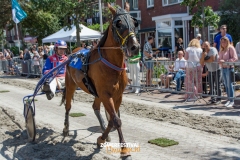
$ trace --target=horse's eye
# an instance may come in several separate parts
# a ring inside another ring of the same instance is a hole
[[[116,23],[116,27],[119,28],[121,27],[122,21],[120,20],[119,19]]]

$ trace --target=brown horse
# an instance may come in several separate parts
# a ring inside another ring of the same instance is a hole
[[[97,49],[92,50],[90,54],[88,75],[95,87],[98,95],[95,99],[92,107],[100,123],[101,127],[104,132],[97,140],[97,145],[99,146],[106,141],[109,133],[114,126],[117,129],[120,143],[125,143],[122,132],[121,127],[121,121],[117,114],[119,110],[120,105],[122,101],[122,95],[125,88],[127,84],[127,77],[126,72],[124,68],[124,63],[125,55],[130,56],[138,55],[139,51],[139,44],[134,33],[134,29],[138,24],[136,20],[132,18],[126,10],[119,8],[115,9],[110,5],[108,3],[108,7],[112,14],[113,18],[108,28],[105,32],[103,37],[99,43]],[[77,87],[79,87],[86,92],[90,93],[82,81],[84,77],[83,72],[74,68],[67,66],[65,81],[65,85],[66,87],[62,99],[63,104],[65,101],[65,106],[66,112],[63,132],[64,136],[67,136],[69,131],[69,112],[71,108],[71,100]],[[100,113],[100,107],[101,101],[110,116],[110,119],[106,129],[104,122]],[[131,159],[131,154],[127,151],[126,147],[121,147],[121,157],[124,159]],[[107,64],[101,60],[97,61],[101,57],[103,58],[115,66],[115,69]],[[125,53],[123,49],[126,51]]]

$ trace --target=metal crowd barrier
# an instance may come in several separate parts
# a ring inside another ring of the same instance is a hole
[[[5,72],[5,74],[8,70],[8,61],[6,60],[0,60],[0,71]]]
[[[226,68],[234,66],[235,71],[232,78],[233,82],[229,84],[225,84],[222,75],[222,69],[218,71],[221,76],[215,76],[216,73],[208,71],[207,77],[203,82],[199,81],[203,76],[197,73],[200,63],[186,62],[186,66],[185,75],[192,74],[189,76],[185,76],[179,79],[180,86],[180,90],[176,90],[176,86],[171,83],[173,79],[171,78],[165,78],[167,77],[171,77],[171,74],[167,74],[167,70],[169,70],[169,66],[176,66],[178,62],[179,64],[184,62],[180,61],[156,60],[151,60],[143,62],[141,61],[139,66],[136,68],[140,70],[138,77],[139,85],[133,84],[127,85],[132,88],[140,88],[141,91],[138,95],[141,95],[141,92],[145,92],[152,94],[155,89],[161,93],[163,92],[181,94],[185,94],[186,101],[191,100],[195,101],[203,97],[207,97],[223,99],[229,99],[240,100],[240,97],[237,91],[235,90],[240,89],[240,77],[236,76],[240,70],[240,62],[230,62],[224,63]],[[36,76],[40,77],[42,76],[41,72],[45,62],[44,60],[40,60],[38,65],[32,60],[22,60],[18,58],[13,58],[11,61],[7,60],[0,60],[0,72],[11,73],[12,71],[17,72],[14,67],[17,67],[19,75],[30,77]],[[153,67],[150,71],[151,73],[150,84],[147,84],[147,73],[146,62],[151,63]],[[226,91],[226,85],[228,89],[232,83],[234,89],[233,97],[228,98]],[[125,64],[129,71],[134,68],[129,67],[132,65],[128,62]],[[202,85],[206,85],[206,91],[202,92],[203,88]],[[202,88],[201,92],[196,92],[196,88]],[[129,79],[131,79],[131,73],[127,72]],[[218,65],[218,62],[212,62],[212,64]],[[213,84],[214,79],[218,84]],[[177,73],[175,71],[175,76]],[[186,80],[188,82],[186,85]],[[164,86],[168,86],[167,88]],[[9,69],[12,68],[13,70]]]
[[[141,95],[142,92],[147,92],[153,95],[153,91],[156,90],[160,92],[160,93],[165,92],[179,94],[185,94],[186,101],[195,101],[200,99],[198,98],[209,97],[223,100],[229,99],[240,100],[239,93],[235,91],[240,88],[240,77],[238,77],[238,70],[240,73],[240,62],[228,62],[224,63],[226,68],[234,66],[234,71],[231,84],[226,84],[225,83],[222,76],[222,69],[220,69],[216,72],[212,72],[208,71],[208,75],[207,75],[205,80],[202,80],[202,74],[196,74],[201,70],[202,72],[202,68],[200,63],[186,62],[186,66],[185,75],[190,75],[179,79],[180,83],[181,90],[176,90],[176,85],[171,84],[172,78],[167,79],[166,76],[171,77],[171,74],[168,75],[167,72],[168,67],[173,65],[177,63],[184,63],[179,61],[157,60],[146,61],[154,66],[151,70],[152,73],[150,86],[146,84],[147,70],[145,62],[140,62],[140,73],[138,77],[141,85],[135,85],[132,83],[127,86],[133,88],[140,88],[141,92],[137,95]],[[226,85],[230,88],[232,83],[234,89],[233,93],[233,97],[227,96],[226,89]],[[129,79],[131,79],[131,72],[129,69],[129,62],[126,62],[126,66],[129,70],[128,75]],[[219,62],[212,62],[213,65],[217,66]],[[217,84],[212,83],[217,81]],[[178,73],[174,71],[175,75]],[[203,92],[204,88],[207,90]],[[164,86],[168,86],[167,88]],[[198,92],[195,90],[199,90]],[[218,76],[216,75],[221,74]],[[188,82],[188,84],[185,83]]]
[[[8,60],[0,60],[0,72],[3,72],[7,74],[13,74],[25,76],[30,77],[41,77],[42,75],[42,68],[44,65],[45,61],[41,59],[39,61],[35,61],[31,59],[29,60],[23,60],[17,57],[12,58],[14,59]]]

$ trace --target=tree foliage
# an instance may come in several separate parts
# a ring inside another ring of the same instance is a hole
[[[27,31],[31,36],[38,36],[38,42],[41,43],[41,39],[57,31],[61,28],[65,26],[70,30],[72,22],[76,25],[77,31],[77,39],[79,43],[78,46],[80,45],[80,38],[79,33],[81,29],[78,26],[79,23],[84,23],[85,19],[91,17],[93,12],[92,5],[98,3],[98,0],[39,0],[17,0],[22,8],[28,15],[20,24],[23,33],[23,37]],[[1,31],[5,28],[6,24],[8,24],[10,30],[14,26],[14,22],[12,21],[11,0],[4,0],[6,1],[1,1],[0,5],[1,9],[0,14],[0,37],[2,33]],[[102,2],[115,2],[115,0],[102,0]],[[70,23],[69,19],[73,20]]]
[[[228,26],[227,31],[232,37],[233,38],[233,42],[238,42],[240,39],[240,19],[240,1],[238,0],[221,0],[219,11],[220,11],[220,25],[225,24]]]
[[[62,11],[60,5],[58,1],[52,0],[43,0],[39,1],[33,0],[29,0],[28,3],[24,3],[23,8],[28,15],[26,19],[24,19],[22,23],[22,27],[25,28],[25,32],[27,32],[32,36],[38,36],[38,42],[41,43],[42,38],[43,38],[55,32],[61,28],[62,27],[61,23],[60,23],[63,18]]]
[[[1,10],[0,11],[0,25],[1,31],[0,36],[2,36],[3,30],[4,29],[5,29],[6,24],[10,23],[12,18],[11,2],[11,0],[3,0],[5,1],[1,1],[0,6]]]
[[[97,24],[89,25],[88,28],[98,31],[102,31],[100,29],[100,24],[96,23]],[[106,30],[108,28],[109,24],[109,22],[105,23],[103,25],[103,30]]]
[[[193,15],[191,24],[191,26],[196,27],[203,28],[209,26],[214,26],[216,29],[218,26],[218,22],[220,21],[220,17],[215,13],[213,11],[211,7],[209,6],[205,6],[204,3],[207,0],[182,0],[184,1],[180,4],[183,5],[188,6],[189,8],[190,13]],[[205,37],[205,33],[203,31],[203,38]],[[196,9],[196,12],[193,14],[193,12],[194,9]]]
[[[92,17],[93,15],[93,4],[99,3],[98,2],[98,0],[92,1],[94,0],[78,0],[80,1],[72,0],[63,0],[63,4],[62,4],[64,7],[62,9],[67,11],[65,15],[65,18],[64,25],[67,26],[69,27],[67,28],[71,28],[71,24],[68,21],[69,18],[71,18],[73,22],[73,23],[76,27],[76,32],[77,46],[80,46],[80,36],[81,28],[79,27],[79,23],[83,22],[88,16]],[[115,2],[115,0],[105,0],[101,2]]]
[[[201,28],[209,26],[214,26],[214,28],[217,28],[218,26],[218,22],[220,21],[220,17],[217,14],[213,12],[212,8],[209,6],[205,7],[204,8],[204,18],[202,12],[199,12],[201,11],[195,13],[192,18],[192,22],[191,24],[192,26]]]

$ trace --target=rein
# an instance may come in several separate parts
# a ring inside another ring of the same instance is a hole
[[[117,71],[121,71],[125,70],[125,68],[121,68],[117,66],[114,65],[108,61],[104,58],[103,59],[102,55],[100,51],[100,48],[103,49],[121,49],[121,47],[102,47],[98,47],[98,52],[100,57],[99,60],[101,60],[104,64],[113,69]]]
[[[90,63],[84,64],[81,65],[90,65],[96,63],[97,61],[101,61],[102,62],[106,65],[114,70],[118,71],[122,71],[126,69],[125,68],[121,68],[111,63],[104,58],[103,58],[101,53],[100,50],[101,49],[119,49],[123,50],[122,49],[121,47],[100,47],[96,48],[93,48],[95,49],[93,50],[98,49],[98,53],[100,57],[100,58],[97,59]],[[78,51],[76,52],[71,54],[70,56],[71,58],[69,59],[75,58],[73,57],[77,57],[76,53],[80,51]]]

